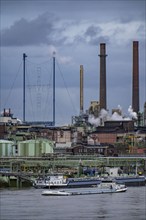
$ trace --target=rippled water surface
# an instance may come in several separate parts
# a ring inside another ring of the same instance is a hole
[[[67,196],[63,197],[59,196],[54,197],[44,196],[41,195],[42,189],[32,189],[34,188],[18,190],[6,189],[0,191],[0,219],[3,220],[81,220],[79,219],[86,220],[108,219],[113,220],[146,220],[146,187],[129,187],[126,193],[105,194],[89,195]]]

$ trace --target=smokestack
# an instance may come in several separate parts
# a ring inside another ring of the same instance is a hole
[[[132,107],[134,112],[138,113],[139,111],[139,46],[138,41],[133,41],[133,75],[132,90]]]
[[[146,126],[146,101],[144,104],[144,126]]]
[[[105,109],[107,108],[106,103],[106,55],[107,57],[106,52],[106,45],[105,43],[101,43],[100,46],[100,55],[99,53],[100,61],[100,109]]]
[[[80,114],[84,113],[83,112],[83,65],[80,65]]]
[[[3,116],[6,116],[6,111],[4,107],[4,111]]]
[[[9,117],[11,114],[11,109],[9,107]]]

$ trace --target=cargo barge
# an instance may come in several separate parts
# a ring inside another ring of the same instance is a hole
[[[73,190],[74,189],[68,190],[70,189],[62,190],[54,190],[48,189],[50,190],[44,190],[42,193],[43,196],[65,196],[82,195],[98,194],[109,193],[118,193],[125,192],[127,191],[127,187],[123,184],[116,184],[115,182],[111,181],[104,181],[106,182],[101,182],[100,184],[93,188],[85,188]]]
[[[64,176],[62,175],[51,175],[53,176],[48,176],[44,178],[38,178],[34,181],[33,186],[36,188],[72,188],[89,187],[93,187],[98,185],[104,181],[107,180],[112,180],[116,182],[118,184],[124,184],[127,186],[142,186],[146,185],[146,177],[144,176],[135,176],[117,177],[110,177],[106,178],[96,177],[76,178],[64,178]]]
[[[53,176],[49,176],[45,178],[38,178],[34,181],[33,186],[36,188],[72,188],[87,187],[91,187],[96,186],[101,183],[101,179],[97,177],[95,177],[89,178],[91,177],[83,178],[64,178],[64,176],[62,175],[55,175]]]

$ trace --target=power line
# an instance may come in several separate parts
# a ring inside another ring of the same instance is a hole
[[[73,102],[70,94],[68,89],[64,78],[61,70],[57,61],[57,65],[61,75],[66,89],[68,94],[73,108],[76,113],[76,111],[75,106]]]
[[[45,93],[42,93],[44,88],[46,87],[49,88],[51,87],[51,83],[50,83],[52,78],[52,74],[48,74],[50,75],[50,78],[47,82],[49,81],[49,83],[44,83],[43,85],[44,76],[43,73],[46,72],[47,72],[47,76],[49,71],[50,72],[49,68],[45,65],[51,62],[44,62],[41,64],[34,63],[27,60],[29,64],[33,65],[33,75],[34,75],[33,80],[33,82],[35,78],[36,79],[36,83],[31,84],[29,79],[29,81],[27,86],[29,89],[30,95],[28,96],[31,100],[31,102],[33,113],[33,118],[35,115],[34,113],[38,113],[36,115],[39,115],[39,121],[41,116],[42,117],[44,118],[46,114],[43,113],[45,112],[42,112],[44,108],[48,111],[48,102],[49,104],[48,100],[44,101],[44,97],[45,97],[47,100],[49,96],[49,92]],[[35,88],[35,91],[36,103],[33,95],[33,100],[32,97],[32,88]],[[36,109],[34,112],[35,105],[36,107]],[[32,74],[28,74],[29,76],[32,75]],[[46,93],[47,95],[48,96],[44,96]],[[36,105],[33,104],[35,101]],[[48,112],[47,113],[47,119],[48,117]],[[46,82],[46,78],[45,77],[45,81]],[[46,104],[43,106],[41,105]],[[32,69],[28,70],[31,71],[31,70]],[[46,90],[49,91],[49,89]],[[42,98],[42,94],[43,94],[43,96]],[[30,67],[31,69],[31,66]]]
[[[22,67],[22,61],[19,67],[17,72],[16,73],[15,78],[14,76],[14,81],[13,81],[8,94],[7,98],[5,100],[4,106],[5,108],[6,104],[8,101],[12,93],[12,91],[14,87],[16,80],[20,71],[21,65]]]

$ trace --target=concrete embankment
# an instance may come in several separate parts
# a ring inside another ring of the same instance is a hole
[[[23,180],[19,180],[15,177],[0,176],[0,188],[17,187],[15,188],[30,187],[32,186],[32,183],[28,181]]]
[[[10,187],[9,186],[9,185],[7,177],[1,177],[0,175],[0,188]]]

